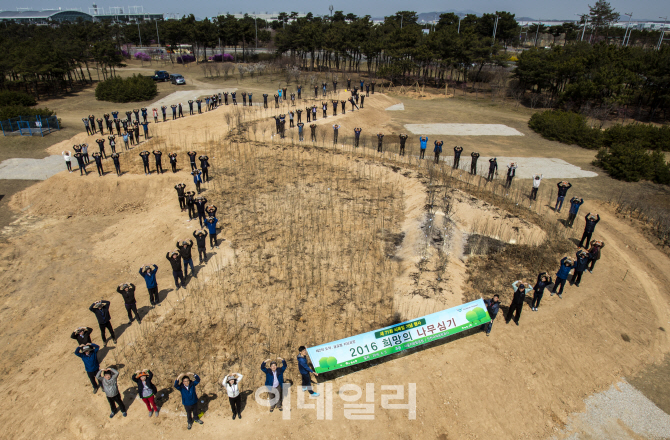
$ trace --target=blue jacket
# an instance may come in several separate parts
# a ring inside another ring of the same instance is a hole
[[[94,308],[95,303],[90,306],[89,309],[91,311],[95,314],[99,324],[105,324],[111,320],[109,312],[109,308],[110,302],[108,301],[101,301],[104,307],[100,308]]]
[[[202,182],[202,178],[200,174],[201,173],[196,173],[192,176],[194,176],[194,183],[200,183]]]
[[[558,277],[556,278],[567,279],[573,267],[571,266],[566,266],[564,263],[567,258],[568,257],[564,257],[561,261],[561,265],[559,270],[556,275]]]
[[[273,383],[273,371],[269,368],[265,367],[265,361],[261,365],[261,369],[266,375],[265,386],[272,387]],[[287,366],[285,360],[282,360],[282,366],[276,369],[277,377],[278,381],[280,385],[284,383],[283,377],[283,373]]]
[[[302,375],[307,375],[312,372],[315,372],[309,366],[306,358],[302,356],[298,356],[297,358],[298,362],[299,372]]]
[[[428,138],[426,137],[422,139],[420,136],[420,148],[422,149],[426,149],[427,147]]]
[[[571,206],[569,212],[571,214],[577,214],[581,205],[584,203],[583,199],[580,199],[576,197],[574,197],[570,200]]]
[[[210,235],[215,235],[217,234],[216,225],[218,223],[218,219],[216,218],[215,217],[212,221],[206,220],[205,221],[206,224]]]
[[[493,303],[493,299],[487,299],[489,300],[484,300],[484,302],[487,308],[487,310],[490,316],[491,320],[494,320],[496,317],[500,307],[500,302]]]
[[[77,347],[74,353],[77,356],[81,358],[85,366],[85,370],[88,372],[97,372],[100,368],[99,363],[97,358],[97,354],[99,350],[99,346],[91,343],[90,345],[94,348],[94,352],[90,355],[86,355],[81,351],[81,347]]]
[[[196,405],[198,401],[196,390],[196,386],[199,384],[200,380],[199,376],[196,374],[194,374],[194,380],[190,382],[188,389],[176,380],[173,387],[181,392],[182,402],[184,406]]]
[[[149,289],[157,287],[156,277],[156,273],[158,269],[157,265],[154,264],[152,273],[150,275],[147,271],[143,272],[141,268],[139,272],[143,279],[144,277],[146,283],[147,289]]]
[[[435,142],[434,146],[435,144],[434,151],[436,153],[441,153],[442,151],[442,144],[441,144],[436,141]]]

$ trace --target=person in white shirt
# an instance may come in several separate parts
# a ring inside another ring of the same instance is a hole
[[[62,155],[66,163],[67,168],[70,173],[72,173],[71,160],[71,155],[70,151],[64,151],[63,150]]]
[[[537,196],[538,189],[540,185],[543,175],[541,174],[537,174],[533,175],[533,187],[531,191],[530,199],[532,200],[536,200]]]
[[[241,397],[239,387],[239,383],[244,376],[238,373],[230,373],[226,376],[225,376],[222,383],[226,390],[228,395],[231,408],[233,414],[232,418],[233,420],[237,417],[241,418]]]

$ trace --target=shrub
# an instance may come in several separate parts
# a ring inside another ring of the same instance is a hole
[[[177,57],[177,63],[182,64],[193,62],[197,61],[196,60],[196,58],[192,55],[188,54],[184,54]]]
[[[151,77],[143,76],[137,74],[127,78],[113,77],[99,83],[96,88],[95,95],[97,100],[116,102],[125,102],[146,101],[155,97],[158,93],[156,84]]]
[[[605,130],[603,138],[603,145],[609,147],[617,143],[624,143],[637,142],[642,147],[647,150],[670,151],[670,126],[657,127],[652,125],[640,124],[629,124],[627,125],[615,125]]]
[[[24,92],[16,91],[2,90],[0,93],[0,106],[21,106],[28,107],[33,106],[37,104],[37,102],[33,96],[28,94]]]
[[[134,54],[134,58],[139,60],[146,61],[151,61],[151,56],[143,52],[137,52]]]
[[[650,180],[657,183],[670,184],[670,165],[665,162],[663,153],[656,151],[650,153],[638,142],[632,143],[617,143],[608,148],[603,148],[599,151],[593,164],[602,168],[612,177],[620,180],[636,182],[640,180]]]
[[[225,54],[216,54],[212,56],[208,57],[209,60],[217,62],[230,62],[234,61],[234,59],[233,55],[224,53]]]
[[[5,120],[21,116],[23,117],[38,116],[52,116],[55,112],[46,108],[34,108],[17,105],[10,106],[4,106],[0,107],[0,120],[4,121]]]
[[[600,130],[592,128],[588,125],[586,118],[580,114],[572,112],[567,112],[558,110],[554,111],[553,110],[533,114],[528,123],[529,127],[543,136],[544,138],[557,141],[568,144],[576,144],[584,148],[591,149],[599,149],[602,145],[602,134]]]

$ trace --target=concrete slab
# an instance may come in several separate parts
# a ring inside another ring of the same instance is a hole
[[[399,103],[386,108],[385,110],[388,111],[401,111],[405,110],[404,105],[403,103]]]
[[[437,123],[433,124],[406,124],[405,126],[411,133],[421,135],[437,135],[460,136],[524,136],[524,134],[513,128],[500,124],[462,124]]]
[[[15,158],[4,160],[0,165],[0,179],[37,180],[45,180],[57,173],[67,169],[62,155],[53,155],[42,159]],[[77,168],[76,161],[73,157],[73,168]]]

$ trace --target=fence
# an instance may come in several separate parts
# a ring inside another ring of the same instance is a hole
[[[38,116],[22,116],[9,119],[4,121],[0,121],[0,127],[2,128],[3,136],[19,134],[23,136],[30,136],[39,134],[41,136],[51,133],[53,131],[60,130],[59,122],[57,116]]]

